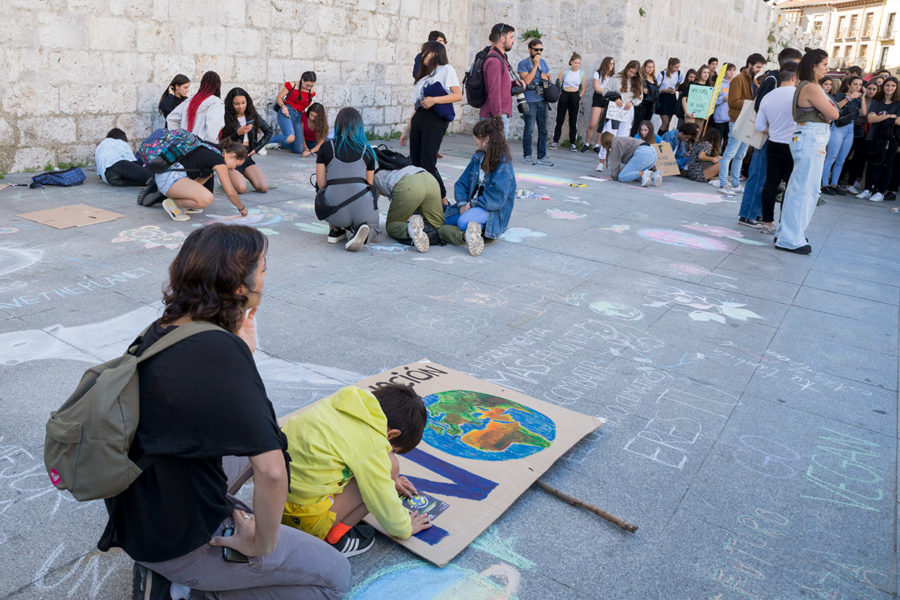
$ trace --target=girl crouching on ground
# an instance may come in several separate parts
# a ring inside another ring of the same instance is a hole
[[[252,157],[267,144],[274,132],[267,122],[258,115],[251,97],[243,88],[233,88],[225,97],[225,124],[220,136],[220,144],[237,143],[248,149],[246,161],[229,173],[231,182],[238,194],[246,192],[248,179],[257,192],[264,193],[268,191],[269,185],[265,176]]]
[[[503,122],[497,117],[477,122],[473,129],[477,151],[454,186],[455,204],[447,206],[444,211],[445,225],[438,229],[439,237],[445,242],[457,245],[466,244],[471,256],[481,255],[486,240],[490,242],[498,238],[506,231],[514,205],[516,182],[508,146],[504,135]]]
[[[303,125],[304,129],[304,139],[305,147],[301,156],[305,158],[314,153],[318,153],[319,149],[328,136],[329,129],[326,110],[322,104],[318,103],[313,103],[306,110],[307,118]]]

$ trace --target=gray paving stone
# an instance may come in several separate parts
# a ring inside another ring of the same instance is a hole
[[[795,332],[807,336],[821,338],[855,347],[893,355],[897,354],[898,335],[897,326],[888,324],[892,319],[887,315],[883,319],[859,320],[795,306],[790,308],[781,324],[781,332]],[[885,312],[892,310],[889,306]]]
[[[833,275],[816,269],[812,269],[803,284],[809,287],[866,299],[896,306],[900,303],[900,287],[888,283],[878,283],[866,281],[849,277]]]

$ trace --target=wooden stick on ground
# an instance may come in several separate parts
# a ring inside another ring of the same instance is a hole
[[[629,523],[623,519],[599,508],[574,497],[539,479],[534,483],[543,490],[574,506],[585,509],[603,518],[625,530],[633,533],[637,531],[638,527]]]

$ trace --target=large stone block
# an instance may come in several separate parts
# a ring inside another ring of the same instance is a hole
[[[141,20],[136,25],[136,47],[139,52],[151,53],[166,52],[170,52],[175,48],[176,32],[176,24],[168,22],[150,21],[145,21]]]
[[[225,27],[219,26],[197,25],[185,27],[181,32],[181,48],[183,53],[194,54],[229,54],[225,46],[226,35],[226,31]]]
[[[193,80],[196,72],[196,62],[193,56],[172,55],[159,53],[152,56],[152,79],[160,87],[159,95],[175,75],[180,73],[185,75]],[[192,90],[196,91],[199,85],[199,80],[192,85]]]
[[[60,112],[59,91],[57,87],[43,83],[26,82],[11,85],[5,88],[2,93],[3,102],[1,104],[6,110],[20,117],[53,114]]]
[[[134,49],[135,39],[133,22],[128,19],[116,17],[100,17],[94,16],[89,19],[88,35],[90,48],[100,50],[109,50],[126,51]]]
[[[215,5],[215,13],[217,21],[220,25],[230,26],[243,25],[246,20],[246,0],[216,0]]]
[[[259,32],[255,30],[247,28],[228,27],[226,36],[228,53],[240,56],[259,56],[261,48],[261,37]]]
[[[59,16],[54,15],[47,23],[38,26],[38,38],[41,48],[47,48],[80,49],[85,47],[86,41],[86,30],[84,26],[84,19],[73,15]]]
[[[255,83],[266,83],[271,87],[275,87],[277,84],[270,82],[266,72],[266,61],[260,58],[240,58],[235,61],[233,76],[234,80],[238,82],[245,87]]]
[[[5,68],[6,72],[5,76],[7,82],[40,81],[44,81],[50,66],[49,56],[52,52],[42,49],[18,48],[3,49],[3,64],[0,69]]]
[[[152,125],[151,115],[144,113],[138,113],[136,114],[127,114],[119,115],[116,119],[116,126],[124,131],[134,147],[137,145],[133,142],[144,139],[150,134]]]
[[[48,147],[20,148],[16,149],[14,161],[10,170],[14,172],[24,171],[26,169],[41,168],[48,164],[55,164],[56,160],[56,154],[54,150]]]
[[[318,37],[302,33],[294,33],[292,37],[292,55],[294,58],[312,61],[320,57],[320,43]],[[362,53],[360,56],[364,56]]]
[[[279,12],[274,9],[274,5],[266,0],[247,0],[247,23],[252,27],[267,30],[277,23]]]
[[[282,29],[274,29],[266,33],[265,42],[267,49],[266,56],[271,57],[292,57],[292,34],[290,30]]]
[[[114,85],[107,85],[91,86],[68,84],[60,87],[59,96],[59,112],[74,114],[88,114],[132,112],[136,110],[136,85],[122,83]]]
[[[15,137],[13,127],[4,119],[0,117],[0,146],[15,145]]]
[[[199,81],[205,71],[215,71],[220,77],[222,81],[229,81],[232,79],[234,60],[231,56],[223,55],[205,55],[198,56],[196,62],[197,72],[201,74],[197,79],[199,88]]]
[[[114,115],[89,115],[76,117],[77,133],[77,140],[82,143],[97,143],[104,138],[109,130],[116,126]]]
[[[69,144],[61,146],[57,149],[56,158],[56,164],[66,163],[70,164],[75,163],[85,164],[83,163],[92,164],[94,161],[94,152],[96,148],[96,144]]]
[[[66,4],[66,8],[70,11],[92,15],[103,14],[107,13],[107,4],[106,0],[67,0]]]

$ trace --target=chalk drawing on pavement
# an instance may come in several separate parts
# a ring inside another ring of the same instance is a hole
[[[178,249],[182,244],[186,236],[183,232],[174,230],[167,230],[161,227],[154,225],[146,225],[141,227],[121,231],[116,238],[112,239],[110,243],[143,243],[144,248],[149,249],[160,247],[164,247],[170,249]]]
[[[642,319],[644,315],[642,311],[638,308],[627,304],[604,301],[597,301],[590,304],[590,309],[599,314],[610,317],[618,318],[624,320],[636,321]]]
[[[548,234],[541,232],[532,230],[527,228],[515,227],[511,227],[499,238],[509,242],[516,243],[520,243],[529,238],[537,238],[544,237]]]
[[[13,274],[27,269],[40,262],[43,256],[43,250],[39,249],[26,249],[0,246],[0,292],[23,287],[27,284],[9,277]]]
[[[642,229],[637,231],[637,235],[646,239],[659,243],[692,249],[715,251],[727,251],[731,248],[726,244],[716,239],[670,229]]]
[[[745,308],[745,304],[729,301],[724,295],[713,292],[700,295],[670,286],[663,286],[652,290],[646,297],[647,302],[643,306],[654,308],[668,308],[681,312],[686,312],[691,320],[702,322],[713,321],[724,325],[728,319],[745,322],[751,319],[764,319],[751,310]]]
[[[587,215],[570,211],[558,209],[546,209],[545,212],[550,218],[560,220],[576,220],[584,218]]]

